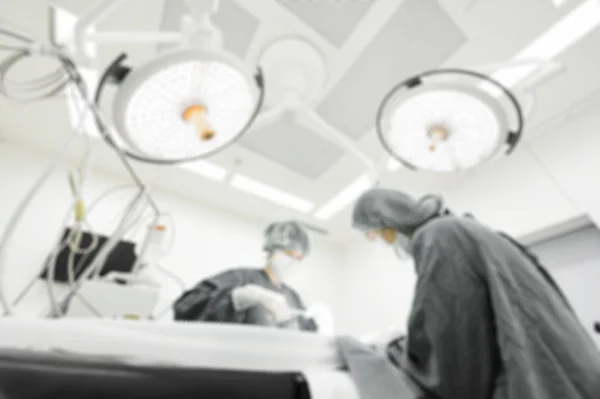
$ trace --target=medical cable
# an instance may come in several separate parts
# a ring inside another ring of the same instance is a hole
[[[59,254],[67,245],[66,239],[61,239],[64,228],[68,225],[68,221],[71,216],[71,210],[75,203],[74,200],[63,222],[59,233],[60,235],[56,241],[58,244],[51,253],[46,264],[42,266],[42,271],[46,268],[46,288],[52,314],[59,314],[59,306],[54,290],[54,279],[56,263]]]
[[[5,34],[31,44],[36,44],[32,48],[27,48],[0,64],[0,92],[11,99],[11,93],[6,92],[7,87],[4,81],[7,71],[23,58],[35,53],[57,57],[66,73],[64,80],[56,71],[51,74],[28,83],[14,85],[28,88],[22,91],[27,93],[41,89],[47,89],[42,93],[38,93],[34,96],[17,96],[16,101],[28,101],[45,98],[58,94],[70,82],[74,83],[75,88],[81,97],[86,111],[91,111],[102,135],[108,134],[108,125],[94,102],[90,101],[87,95],[87,90],[77,69],[72,60],[56,48],[46,48],[35,43],[30,39],[0,27],[0,34]],[[0,302],[4,315],[13,315],[13,309],[6,296],[3,283],[5,277],[7,248],[14,235],[15,230],[25,211],[62,158],[67,152],[72,142],[80,133],[78,128],[63,144],[47,168],[31,187],[9,220],[0,244]],[[120,222],[113,235],[103,247],[93,261],[91,267],[86,270],[70,291],[69,295],[76,294],[85,280],[100,266],[104,265],[106,259],[120,239],[127,222],[131,223],[127,214]],[[136,198],[131,204],[130,209],[139,204],[139,200],[145,195],[149,205],[155,212],[158,218],[160,211],[154,199],[149,196],[142,181],[128,161],[124,152],[118,148],[114,148],[123,165],[140,190]],[[86,119],[82,118],[81,123]]]
[[[8,58],[0,64],[0,91],[3,95],[12,100],[19,103],[41,100],[50,98],[62,92],[71,80],[70,74],[63,71],[56,70],[43,77],[35,79],[29,82],[12,83],[6,78],[9,71],[22,60],[32,55],[34,52],[28,49],[24,51],[19,52]],[[44,55],[49,51],[44,50]]]
[[[22,51],[24,50],[20,47],[6,45],[0,44],[0,50],[5,51]]]
[[[104,265],[108,257],[116,245],[120,240],[120,238],[115,240],[115,236],[122,236],[122,222],[115,230],[112,237],[103,245],[99,254],[97,254],[92,263],[76,281],[69,285],[69,291],[64,297],[67,302],[77,295],[83,301],[81,302],[93,312],[97,317],[103,316],[88,303],[79,291],[82,285],[92,274],[96,269],[101,269]],[[56,257],[64,247],[57,249],[53,254],[49,267],[48,277],[46,281],[48,290],[49,299],[51,303],[53,317],[63,317],[63,313],[64,307],[59,304],[54,293],[54,287],[53,283],[54,277],[54,269],[56,265]]]
[[[85,281],[90,277],[94,276],[101,271],[108,257],[123,235],[123,231],[126,226],[128,215],[126,214],[107,241],[102,247],[90,266],[85,270],[75,284],[70,290],[67,296],[68,297],[77,293]],[[136,205],[145,192],[141,191],[131,203],[128,209]]]
[[[53,317],[61,317],[63,314],[63,308],[59,303],[54,292],[54,273],[58,254],[68,246],[70,250],[68,255],[67,266],[68,281],[70,292],[63,298],[68,303],[73,297],[78,297],[87,308],[98,317],[102,316],[81,293],[76,286],[77,281],[83,281],[84,276],[80,276],[76,281],[75,277],[88,259],[88,255],[95,250],[99,240],[97,235],[92,234],[92,237],[96,239],[94,246],[88,246],[86,251],[81,251],[70,246],[72,242],[72,236],[78,232],[72,228],[70,232],[62,244],[58,246],[51,256],[48,268],[48,277],[46,281],[48,296],[53,312]],[[121,219],[125,218],[133,213],[131,204],[123,213]],[[75,254],[78,252],[84,255],[75,266],[74,264]],[[96,269],[97,272],[89,278],[96,278],[100,273],[105,262],[104,262]],[[123,230],[124,233],[131,228],[132,223],[125,223]],[[114,247],[108,251],[108,258]]]
[[[154,268],[159,272],[166,276],[176,283],[183,293],[187,288],[185,282],[175,273],[159,265],[155,265]]]
[[[88,259],[88,255],[96,249],[99,239],[96,234],[92,234],[93,243],[83,250],[78,246],[74,247],[72,240],[78,229],[71,229],[71,230],[65,241],[58,246],[53,254],[49,263],[49,275],[46,283],[48,284],[47,288],[49,297],[55,317],[60,317],[62,314],[61,308],[54,294],[54,269],[56,266],[56,259],[55,254],[59,253],[68,245],[70,250],[68,256],[67,275],[68,273],[68,283],[72,290],[76,282],[75,277]],[[90,228],[87,218],[95,209],[98,204],[109,195],[115,192],[135,187],[131,185],[122,185],[110,189],[106,191],[94,200],[86,212],[83,220]],[[97,316],[101,318],[101,313],[95,309],[89,301],[77,290],[76,293],[65,298],[67,302],[71,300],[76,295],[88,309]],[[75,254],[85,255],[74,266]],[[129,230],[134,223],[126,225],[125,230]],[[127,213],[128,209],[123,212]]]
[[[65,72],[65,68],[59,67],[54,71],[46,75],[27,82],[10,82],[7,78],[8,72],[23,59],[32,55],[36,54],[44,56],[54,56],[52,47],[38,44],[31,39],[13,31],[0,27],[0,34],[11,37],[24,42],[25,47],[18,47],[7,45],[0,45],[0,49],[5,50],[11,50],[16,53],[4,61],[0,65],[0,93],[14,101],[21,102],[27,102],[51,97],[59,93],[69,82],[69,74]]]
[[[139,189],[136,185],[132,184],[125,184],[110,188],[104,192],[91,202],[86,213],[89,217],[89,215],[93,214],[99,204],[107,198],[112,195],[119,192],[131,189]],[[151,217],[146,215],[149,209],[145,209],[147,210],[142,211],[137,219],[132,222],[133,227],[131,228],[130,235],[134,235],[138,231],[141,226],[140,220]],[[86,219],[86,222],[92,230],[99,230],[93,227],[95,226],[89,222],[89,219]]]
[[[52,160],[47,168],[38,178],[30,188],[11,216],[5,228],[3,237],[0,241],[0,305],[2,306],[4,315],[13,315],[12,307],[6,296],[4,280],[6,269],[6,256],[7,248],[24,213],[45,182],[58,165],[68,150],[74,139],[78,136],[79,132],[73,132],[63,144]]]
[[[50,252],[47,262],[43,264],[30,281],[18,295],[12,303],[13,308],[17,306],[27,294],[39,277],[50,264],[50,260],[54,252]],[[64,218],[58,233],[54,241],[57,245],[54,245],[55,251],[58,246],[63,246],[64,249],[65,241],[64,243],[63,234],[65,228],[68,224],[71,214],[74,203],[71,203],[68,208],[68,210]]]
[[[69,205],[67,213],[61,225],[62,226],[55,240],[56,244],[53,251],[49,255],[48,261],[42,265],[39,271],[35,274],[31,280],[16,297],[12,304],[13,309],[19,304],[31,289],[38,279],[40,274],[47,268],[47,277],[46,284],[54,282],[54,269],[56,266],[56,258],[59,253],[65,249],[73,234],[71,229],[67,237],[62,238],[75,205],[75,200]],[[86,213],[89,216],[100,202],[110,194],[123,189],[134,187],[131,185],[123,185],[109,189],[96,198],[91,204]],[[75,276],[83,266],[95,248],[90,245],[83,252],[80,248],[77,252],[83,256],[77,263],[73,269]],[[53,286],[47,287],[52,311],[56,311],[60,305],[57,300],[53,290]],[[82,298],[81,292],[78,298]]]
[[[126,215],[121,221],[113,234],[105,244],[92,262],[90,266],[82,275],[71,289],[67,297],[78,293],[83,283],[89,277],[97,277],[111,252],[123,236],[124,231],[128,227],[124,224],[128,221],[128,216],[131,215],[131,211],[147,193],[143,184],[131,166],[127,161],[124,154],[116,148],[117,154],[135,182],[140,189],[140,191],[126,211]],[[89,110],[91,110],[96,120],[101,126],[102,130],[106,131],[106,125],[103,118],[86,94],[86,88],[72,61],[57,51],[57,55],[61,60],[85,104],[83,105]],[[158,212],[157,206],[151,197],[146,196],[146,199],[153,208]]]
[[[34,40],[26,36],[25,35],[15,31],[16,30],[12,28],[8,29],[2,26],[7,24],[4,20],[0,20],[0,34],[6,36],[19,40],[27,44],[33,44]]]
[[[77,183],[71,173],[69,181],[73,196],[73,201],[67,219],[72,212],[76,221],[61,244],[56,247],[52,254],[48,263],[46,283],[47,293],[51,308],[52,314],[57,317],[61,315],[62,311],[60,307],[54,291],[56,265],[58,256],[65,248],[69,248],[67,259],[67,277],[69,286],[74,285],[75,280],[74,259],[76,252],[79,251],[79,246],[83,230],[82,224],[85,217],[85,212],[81,193],[83,183],[89,170],[91,152],[90,147],[90,141],[86,140],[87,148],[80,166],[80,175]],[[83,129],[89,109],[81,109],[79,115],[79,119],[74,132],[77,135],[85,134]],[[94,234],[86,253],[90,253],[97,247],[99,240]],[[66,220],[63,224],[63,231],[67,226]]]
[[[129,229],[131,229],[134,223],[131,222],[130,219],[135,219],[134,217],[138,211],[140,205],[144,198],[143,193],[140,193],[134,197],[127,206],[123,214],[124,215],[116,230],[115,230],[119,235],[118,239],[114,242],[113,246],[116,246]],[[90,277],[93,279],[98,278],[104,266],[104,261],[102,265],[98,265],[91,274]],[[112,236],[109,240],[116,238]]]
[[[61,147],[48,167],[45,171],[34,183],[13,214],[7,225],[2,241],[0,241],[0,287],[4,287],[3,283],[5,275],[6,263],[6,250],[16,228],[26,209],[37,194],[47,179],[59,164],[61,160],[68,151],[70,146],[75,138],[80,135],[83,126],[85,122],[85,116],[90,107],[86,107],[79,121],[79,125],[72,134]],[[13,309],[9,302],[3,289],[0,289],[0,303],[3,308],[4,315],[13,315]],[[21,58],[27,55],[25,52],[15,57],[11,58],[8,63],[3,63],[2,66],[11,66]],[[52,281],[53,267],[56,262],[55,256],[49,266],[48,281]],[[49,294],[54,310],[56,310],[56,299],[50,287]],[[3,78],[6,71],[0,71]],[[76,84],[82,84],[79,80]]]

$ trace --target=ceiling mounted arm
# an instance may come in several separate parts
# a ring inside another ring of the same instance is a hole
[[[218,10],[219,0],[187,0],[186,4],[189,8],[191,14],[183,17],[181,32],[163,32],[159,31],[139,32],[97,32],[92,34],[88,33],[88,29],[111,14],[127,0],[104,0],[90,8],[76,23],[73,33],[73,49],[76,59],[81,65],[90,66],[93,60],[85,50],[86,44],[91,41],[95,42],[114,43],[174,43],[181,42],[186,45],[194,45],[198,47],[214,49],[220,47],[222,41],[220,31],[211,24],[210,17]]]
[[[315,111],[304,104],[297,104],[297,110],[307,117],[312,124],[315,125],[313,131],[320,134],[323,137],[329,140],[349,153],[362,163],[367,170],[368,176],[374,185],[378,183],[379,179],[378,171],[374,162],[358,148],[357,144],[347,136],[331,125],[317,114]]]
[[[86,66],[90,65],[92,61],[91,59],[85,50],[87,38],[87,32],[89,28],[109,15],[115,10],[127,0],[103,0],[94,7],[91,8],[78,19],[73,32],[73,43],[75,56],[78,62]]]
[[[214,14],[218,11],[220,0],[185,0],[185,3],[189,9],[193,18],[199,20],[206,16],[210,16]]]
[[[284,106],[279,107],[275,108],[262,112],[256,119],[251,128],[252,130],[256,130],[264,127],[276,122],[285,112],[290,110]]]
[[[376,184],[379,180],[379,176],[377,168],[374,162],[358,148],[355,142],[327,122],[310,107],[300,100],[295,93],[287,93],[283,99],[283,104],[261,114],[253,125],[251,129],[258,129],[273,123],[285,113],[289,112],[293,113],[297,116],[302,115],[308,120],[309,126],[305,126],[312,131],[319,134],[337,146],[349,153],[361,162],[366,167],[369,178]],[[301,119],[297,122],[302,124]]]
[[[219,0],[186,0],[185,2],[190,11],[190,15],[184,15],[181,23],[182,37],[184,46],[194,46],[209,49],[217,49],[222,47],[222,36],[221,31],[214,26],[211,21],[211,17],[217,12],[219,5]]]
[[[276,106],[261,113],[257,118],[253,124],[252,127],[253,130],[262,128],[273,123],[280,118],[281,118],[284,113],[289,112],[296,112],[299,101],[296,95],[289,93],[283,98],[281,105]]]

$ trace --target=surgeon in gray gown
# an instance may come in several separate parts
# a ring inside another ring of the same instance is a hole
[[[472,218],[455,216],[446,211],[439,196],[427,196],[417,201],[402,192],[376,188],[366,193],[356,202],[353,213],[353,225],[371,240],[383,240],[399,253],[410,254],[414,260],[417,276],[414,300],[408,322],[406,339],[397,362],[418,389],[417,398],[456,399],[600,399],[600,352],[551,277],[528,251],[515,241],[484,226]]]
[[[269,326],[307,331],[317,331],[317,325],[311,318],[305,317],[305,307],[298,293],[284,281],[300,266],[299,264],[309,252],[309,237],[300,224],[294,221],[272,223],[266,230],[264,249],[267,254],[267,262],[265,268],[236,268],[203,280],[176,300],[173,306],[175,320],[184,321],[200,321],[233,323]]]

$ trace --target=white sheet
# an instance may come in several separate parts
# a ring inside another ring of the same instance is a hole
[[[341,361],[332,339],[315,334],[250,326],[210,323],[178,323],[166,324],[138,321],[74,319],[53,320],[5,318],[0,320],[0,348],[34,348],[43,350],[59,348],[63,350],[90,355],[114,356],[136,364],[165,364],[183,367],[198,367],[216,369],[293,372],[302,372],[306,375],[313,397],[319,399],[354,399],[359,397],[350,377],[346,373],[338,371]]]

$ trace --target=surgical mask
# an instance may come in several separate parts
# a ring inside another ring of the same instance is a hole
[[[277,277],[283,280],[291,276],[296,269],[296,267],[299,262],[298,260],[282,252],[276,252],[273,256],[270,263],[272,271],[277,275]]]
[[[403,234],[398,233],[396,241],[392,244],[396,257],[401,260],[408,260],[412,258],[409,248],[410,248],[410,238]]]

